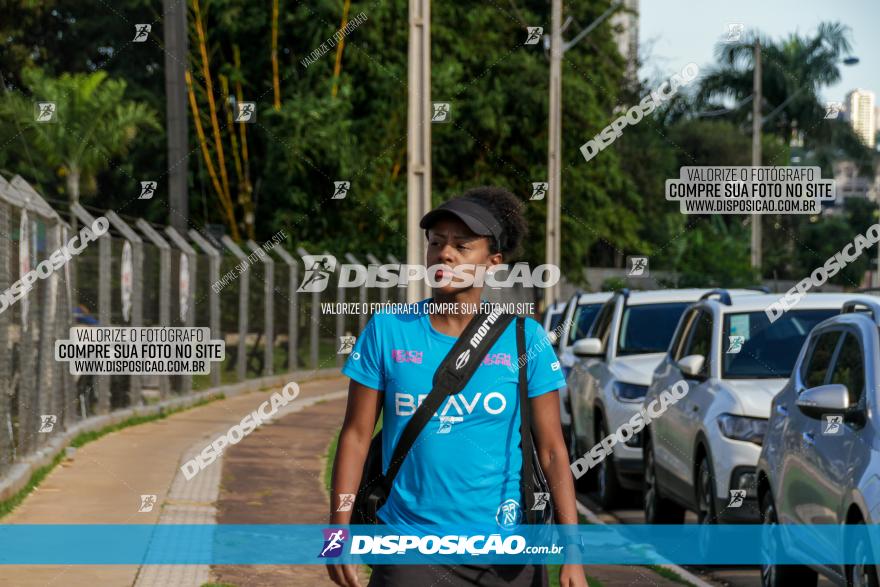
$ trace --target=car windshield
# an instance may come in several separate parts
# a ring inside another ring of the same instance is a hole
[[[564,315],[564,311],[560,310],[560,311],[552,313],[550,317],[550,322],[548,326],[548,333],[554,330],[558,327],[561,322]]]
[[[839,313],[836,309],[789,310],[771,324],[764,311],[725,314],[722,336],[722,377],[729,379],[777,378],[788,378],[805,339],[814,326],[823,320]]]
[[[620,330],[617,353],[619,355],[646,354],[666,351],[676,327],[683,312],[692,303],[688,302],[677,302],[675,303],[662,303],[628,306],[624,309]]]
[[[569,337],[569,345],[579,340],[586,337],[590,327],[603,304],[585,304],[577,306],[573,319],[575,327],[570,330]]]

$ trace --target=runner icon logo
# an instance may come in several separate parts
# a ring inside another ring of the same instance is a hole
[[[541,40],[543,33],[543,27],[527,27],[527,38],[524,44],[527,45],[532,45],[536,44]]]
[[[56,102],[37,102],[35,105],[35,122],[53,122],[56,111]]]
[[[824,119],[837,119],[839,114],[843,107],[842,103],[834,102],[827,102],[826,105]]]
[[[297,291],[299,293],[312,293],[321,292],[325,290],[329,282],[329,277],[335,269],[337,262],[335,257],[331,255],[303,255],[303,262],[306,268],[305,274],[302,282]]]
[[[730,499],[729,503],[727,507],[732,508],[738,508],[742,506],[744,499],[746,495],[746,490],[742,489],[734,489],[730,491]]]
[[[340,346],[336,354],[350,354],[352,351],[356,340],[355,336],[348,335],[339,337],[340,339]]]
[[[157,181],[141,181],[141,191],[138,199],[151,199],[153,196],[157,187]]]
[[[437,433],[440,434],[447,434],[451,432],[452,424],[463,421],[463,417],[459,416],[440,416],[440,424]]]
[[[338,557],[343,551],[345,541],[348,537],[348,532],[344,529],[323,529],[324,538],[323,548],[318,558],[331,558]]]
[[[825,414],[823,417],[823,423],[822,434],[834,436],[843,434],[843,429],[842,425],[843,421],[843,416],[838,414]]]
[[[334,181],[334,192],[331,199],[336,200],[341,199],[345,199],[350,188],[350,181]]]
[[[244,123],[256,123],[256,102],[238,102],[236,105],[236,111],[235,122]]]
[[[648,276],[648,257],[640,256],[631,256],[627,258],[630,268],[627,276],[637,277]]]
[[[508,499],[500,505],[496,513],[496,521],[499,526],[504,529],[512,529],[517,527],[520,523],[522,515],[519,503],[513,499]]]
[[[450,121],[450,104],[445,102],[436,102],[432,104],[433,112],[431,122],[445,123]]]
[[[729,23],[726,41],[727,43],[739,41],[743,33],[744,29],[744,24],[740,23]]]
[[[147,40],[148,36],[151,31],[151,24],[135,24],[136,32],[135,36],[132,42],[144,42]]]
[[[549,502],[550,494],[546,492],[534,492],[534,504],[531,509],[534,511],[544,511]]]
[[[57,415],[40,415],[41,421],[39,431],[39,433],[47,433],[52,432],[53,428],[57,421]]]
[[[138,510],[139,513],[148,513],[152,511],[154,506],[157,501],[157,496],[154,494],[147,495],[140,495],[141,501]]]
[[[532,192],[530,200],[542,200],[545,198],[548,187],[548,182],[532,182]]]
[[[353,507],[355,495],[353,494],[339,494],[340,503],[337,509],[338,512],[350,511]]]
[[[732,335],[727,338],[729,338],[729,347],[726,352],[728,354],[737,354],[740,352],[746,338],[742,335]]]

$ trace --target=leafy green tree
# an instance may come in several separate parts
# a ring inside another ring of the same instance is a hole
[[[675,240],[670,246],[672,268],[679,274],[678,287],[742,287],[757,284],[757,278],[750,264],[747,228],[738,223],[725,224],[719,214],[704,219],[699,217],[690,221],[691,226],[680,239]]]
[[[23,71],[23,81],[30,97],[14,94],[3,106],[7,114],[21,121],[23,128],[40,157],[40,163],[58,170],[59,174],[65,177],[66,191],[71,204],[79,202],[82,182],[93,184],[95,174],[110,165],[113,158],[124,155],[135,139],[139,130],[145,128],[160,129],[155,114],[144,104],[124,99],[126,83],[121,80],[109,80],[105,72],[86,74],[63,74],[58,78],[49,77],[34,68]],[[34,113],[35,101],[55,103],[54,119],[49,122],[36,122]]]
[[[844,203],[842,214],[824,215],[820,221],[805,224],[800,231],[798,237],[800,246],[796,249],[798,265],[797,279],[808,276],[815,268],[823,265],[826,260],[838,252],[858,234],[863,234],[876,220],[876,206],[870,201],[857,198],[847,198]],[[868,248],[854,261],[848,264],[836,275],[828,281],[849,289],[859,288],[865,271],[871,266],[871,259],[876,256],[876,248]]]

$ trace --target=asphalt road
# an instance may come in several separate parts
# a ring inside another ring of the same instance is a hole
[[[759,566],[699,566],[685,565],[684,568],[706,581],[716,585],[732,587],[761,587],[760,572]],[[605,510],[587,493],[577,493],[578,500],[605,522],[609,524],[645,524],[644,515],[638,496],[633,494],[626,504],[617,509]],[[693,524],[697,523],[697,516],[693,513],[688,511],[684,523]],[[820,575],[818,586],[829,587],[835,585]]]

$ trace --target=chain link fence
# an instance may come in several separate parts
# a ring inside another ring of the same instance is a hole
[[[185,235],[166,227],[75,204],[60,214],[20,176],[8,180],[0,176],[0,363],[0,477],[62,433],[84,420],[126,408],[148,404],[225,384],[301,370],[315,370],[342,364],[338,336],[358,334],[369,316],[322,316],[320,302],[379,301],[379,294],[367,295],[366,287],[337,289],[337,275],[321,293],[297,293],[305,267],[287,251],[295,243],[235,243],[208,230],[190,229]],[[133,375],[71,375],[67,363],[55,361],[54,341],[68,338],[71,326],[112,326],[195,326],[211,328],[211,338],[225,340],[225,361],[212,363],[210,375],[149,376]],[[18,300],[15,284],[98,218],[108,218],[110,229],[49,275],[36,277],[30,290]],[[403,289],[389,293],[389,302],[402,300]]]

